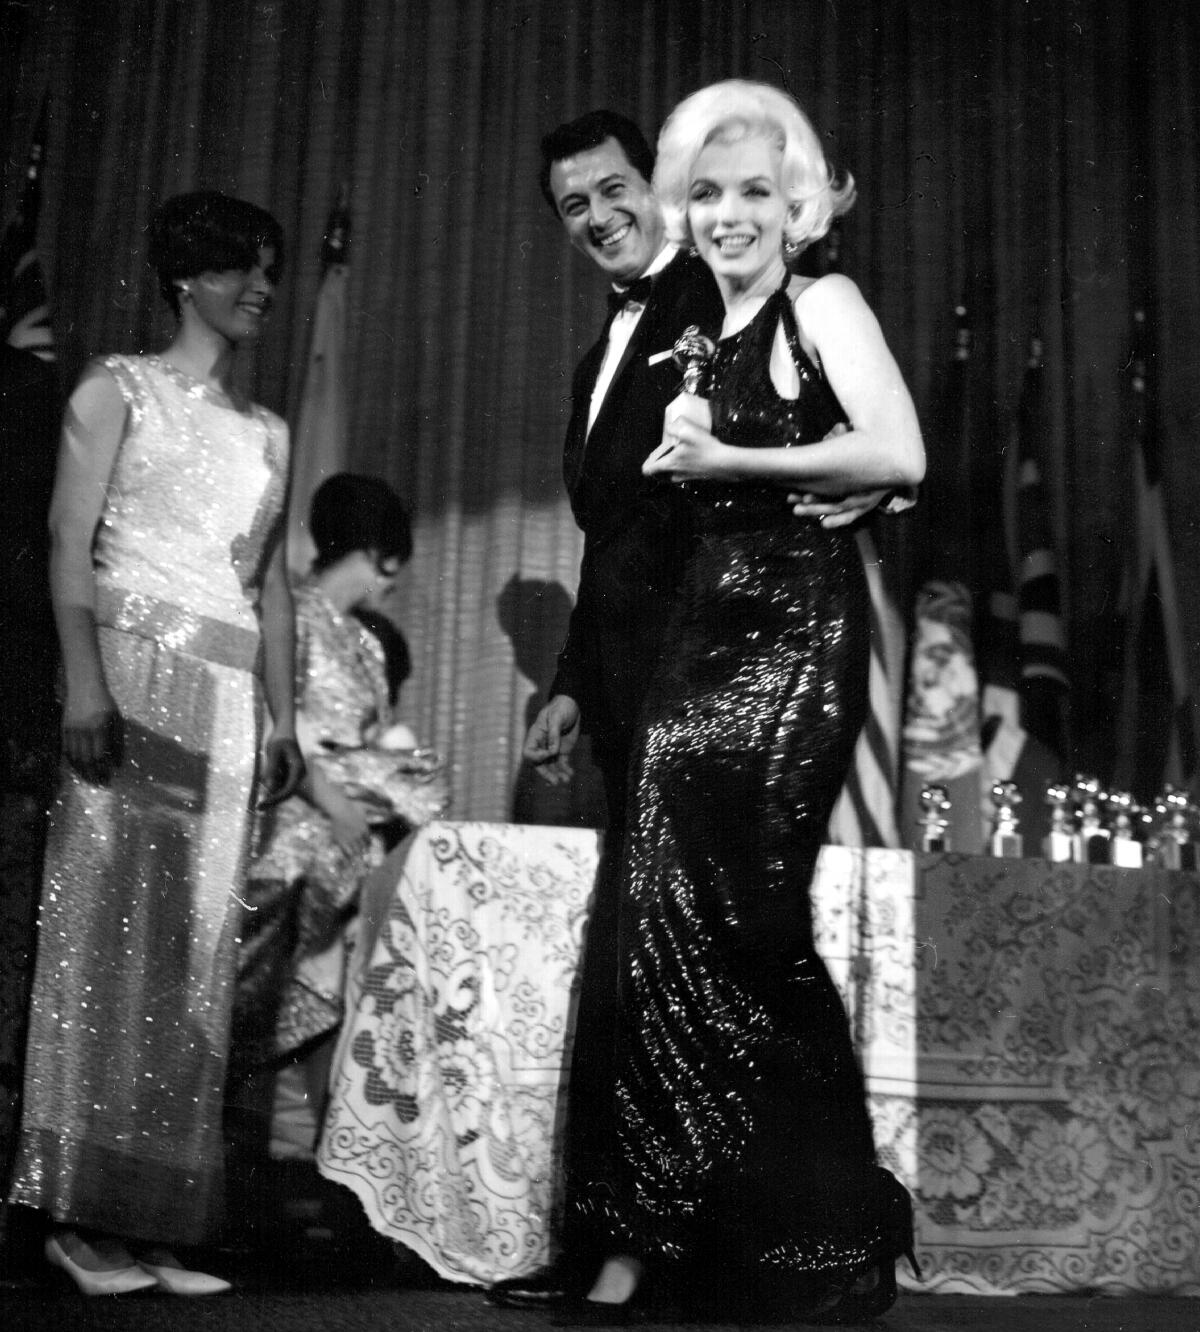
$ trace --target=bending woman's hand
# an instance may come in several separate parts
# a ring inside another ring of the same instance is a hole
[[[289,737],[272,737],[265,746],[262,776],[262,787],[263,793],[258,805],[258,809],[266,809],[281,802],[297,792],[303,781],[306,769],[305,761],[296,739]]]
[[[331,821],[333,838],[348,855],[357,856],[365,854],[370,844],[370,826],[364,809],[355,801],[334,790],[332,799],[328,795],[322,799],[321,806]]]
[[[683,392],[669,404],[665,412],[663,436],[660,444],[643,463],[642,472],[647,476],[664,475],[675,481],[726,478],[731,455],[735,452],[711,433],[711,412],[708,400]]]
[[[99,680],[89,691],[68,695],[63,711],[63,754],[70,765],[85,780],[94,784],[106,784],[122,761],[123,753],[123,720],[104,682]]]

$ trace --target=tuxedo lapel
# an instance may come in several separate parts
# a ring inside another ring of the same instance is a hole
[[[656,441],[661,427],[661,407],[677,388],[680,378],[668,359],[684,323],[719,321],[720,296],[700,261],[680,252],[654,279],[651,295],[609,385],[590,433],[587,426],[592,397],[606,351],[611,315],[599,338],[577,366],[572,387],[572,411],[564,447],[564,477],[573,502],[596,468],[584,465],[587,458],[603,459],[603,470],[610,474],[632,464],[623,454],[632,449],[638,464]],[[663,355],[664,364],[649,367],[648,358]],[[647,414],[646,404],[654,404]]]
[[[637,358],[668,349],[655,345],[666,312],[672,308],[679,294],[680,282],[686,267],[686,256],[678,254],[655,278],[648,302],[612,378],[589,437],[602,435],[607,425],[606,419],[618,410],[633,381]],[[594,387],[603,354],[601,347],[601,357],[597,360],[591,383]]]
[[[611,314],[598,340],[586,354],[576,369],[572,391],[572,410],[564,444],[564,478],[569,493],[573,493],[579,481],[588,435],[587,427],[591,397],[602,364],[611,318]]]
[[[611,379],[589,436],[605,434],[606,418],[611,417],[618,409],[620,402],[628,391],[633,375],[633,366],[640,347],[645,338],[650,312],[648,307],[634,331]]]

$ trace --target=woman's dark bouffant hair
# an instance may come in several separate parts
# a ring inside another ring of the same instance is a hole
[[[412,539],[409,515],[400,498],[388,483],[377,477],[348,473],[338,473],[327,478],[314,493],[310,509],[310,533],[317,551],[313,566],[318,572],[355,551],[372,551],[380,559],[397,559],[405,563],[412,554]]]
[[[149,225],[149,262],[157,272],[160,291],[177,318],[180,310],[177,282],[203,273],[236,269],[249,270],[257,261],[260,249],[269,246],[275,250],[274,270],[281,268],[283,256],[283,235],[281,226],[269,212],[251,203],[214,191],[200,191],[176,195],[160,205]]]

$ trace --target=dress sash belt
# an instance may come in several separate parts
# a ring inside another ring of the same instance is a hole
[[[260,637],[257,631],[208,617],[150,596],[111,586],[100,586],[96,594],[96,617],[98,625],[162,643],[167,649],[236,669],[260,674]]]

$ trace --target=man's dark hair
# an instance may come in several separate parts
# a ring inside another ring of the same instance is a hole
[[[559,126],[545,135],[541,141],[542,163],[539,180],[541,192],[557,218],[558,210],[550,185],[550,171],[555,162],[599,146],[608,138],[613,138],[619,143],[630,163],[642,176],[648,185],[653,174],[655,155],[640,128],[624,115],[605,109],[596,109]]]

